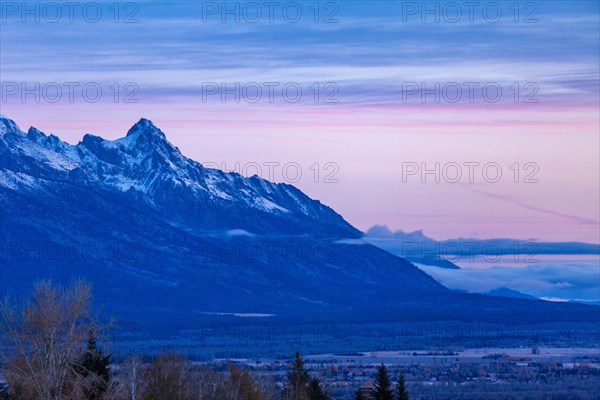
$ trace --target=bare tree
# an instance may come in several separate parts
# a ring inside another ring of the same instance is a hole
[[[227,399],[232,400],[261,400],[263,397],[260,389],[250,375],[247,369],[240,368],[230,363],[228,364],[229,380],[227,383]]]
[[[126,358],[120,368],[121,376],[121,383],[126,394],[125,399],[128,400],[142,400],[145,391],[147,387],[147,383],[145,379],[145,369],[143,357],[136,355]]]
[[[198,399],[207,400],[219,399],[225,396],[226,387],[226,378],[222,373],[214,371],[210,366],[206,365],[193,367],[193,377],[194,393],[196,393]]]
[[[148,386],[144,394],[144,398],[148,400],[158,399],[165,400],[186,400],[192,398],[191,362],[181,355],[176,353],[163,353],[153,359],[146,372],[146,379]]]
[[[5,377],[10,385],[11,394],[17,398],[25,400],[60,400],[81,399],[85,390],[93,384],[94,377],[85,377],[78,373],[78,363],[85,351],[85,345],[89,332],[98,330],[98,326],[90,311],[91,288],[88,284],[77,282],[66,288],[54,287],[50,281],[42,281],[34,285],[32,298],[20,307],[7,300],[0,303],[0,325],[3,339],[15,350],[7,355]]]

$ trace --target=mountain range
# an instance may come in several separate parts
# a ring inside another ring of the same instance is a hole
[[[465,260],[477,256],[485,256],[491,258],[506,255],[523,255],[526,261],[527,257],[534,258],[537,254],[584,255],[600,255],[600,244],[596,244],[577,242],[543,242],[535,240],[526,240],[505,238],[479,239],[460,238],[443,240],[436,240],[425,235],[422,230],[407,232],[399,230],[393,232],[386,225],[375,225],[367,230],[364,237],[366,241],[412,262],[452,269],[460,269],[455,260]]]
[[[211,314],[277,315],[287,318],[317,319],[322,318],[365,321],[406,320],[476,320],[544,322],[563,321],[596,321],[598,308],[591,306],[465,294],[450,291],[406,260],[364,241],[360,232],[329,207],[310,198],[294,186],[207,168],[183,155],[150,120],[141,119],[120,139],[110,141],[88,133],[74,146],[32,127],[25,132],[4,115],[0,119],[0,217],[1,241],[0,292],[22,296],[36,279],[49,278],[63,283],[78,277],[93,282],[97,302],[107,311],[124,320],[143,322],[150,326],[161,321],[186,329]]]

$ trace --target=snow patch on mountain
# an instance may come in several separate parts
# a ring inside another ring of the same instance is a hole
[[[257,198],[255,199],[254,200],[254,206],[260,209],[270,212],[275,211],[279,211],[285,213],[291,212],[287,209],[276,204],[271,201],[266,199],[267,198]]]

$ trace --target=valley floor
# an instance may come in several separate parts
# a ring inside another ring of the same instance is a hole
[[[590,399],[600,398],[600,348],[545,348],[479,348],[475,349],[426,351],[396,351],[309,355],[305,357],[306,367],[321,379],[335,399],[352,399],[355,391],[361,387],[370,387],[377,366],[381,363],[388,365],[391,374],[395,375],[402,371],[406,378],[409,391],[413,399]],[[288,367],[287,360],[265,358],[252,360],[246,359],[235,360],[261,375],[270,375],[283,384]]]

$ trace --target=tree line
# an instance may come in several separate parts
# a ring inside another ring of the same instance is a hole
[[[24,303],[17,304],[7,299],[0,302],[0,332],[3,347],[13,350],[2,353],[0,375],[7,381],[8,389],[2,393],[0,388],[0,399],[19,400],[284,400],[331,400],[330,396],[318,378],[309,373],[300,354],[296,353],[282,388],[271,376],[252,376],[247,369],[230,363],[225,370],[216,370],[213,366],[195,363],[178,353],[166,352],[151,358],[133,354],[117,363],[97,343],[106,327],[99,324],[91,309],[92,288],[88,283],[77,282],[66,288],[55,286],[49,281],[35,283],[31,298]],[[386,367],[382,364],[377,373],[373,387],[366,397],[360,391],[356,393],[356,399],[391,400],[408,400],[404,384],[404,377],[400,374],[396,392],[392,387]]]
[[[376,374],[375,380],[371,388],[366,390],[366,391],[359,388],[355,394],[355,400],[409,400],[409,395],[406,386],[404,376],[402,372],[399,373],[396,387],[394,390],[387,367],[382,363],[379,367]]]

